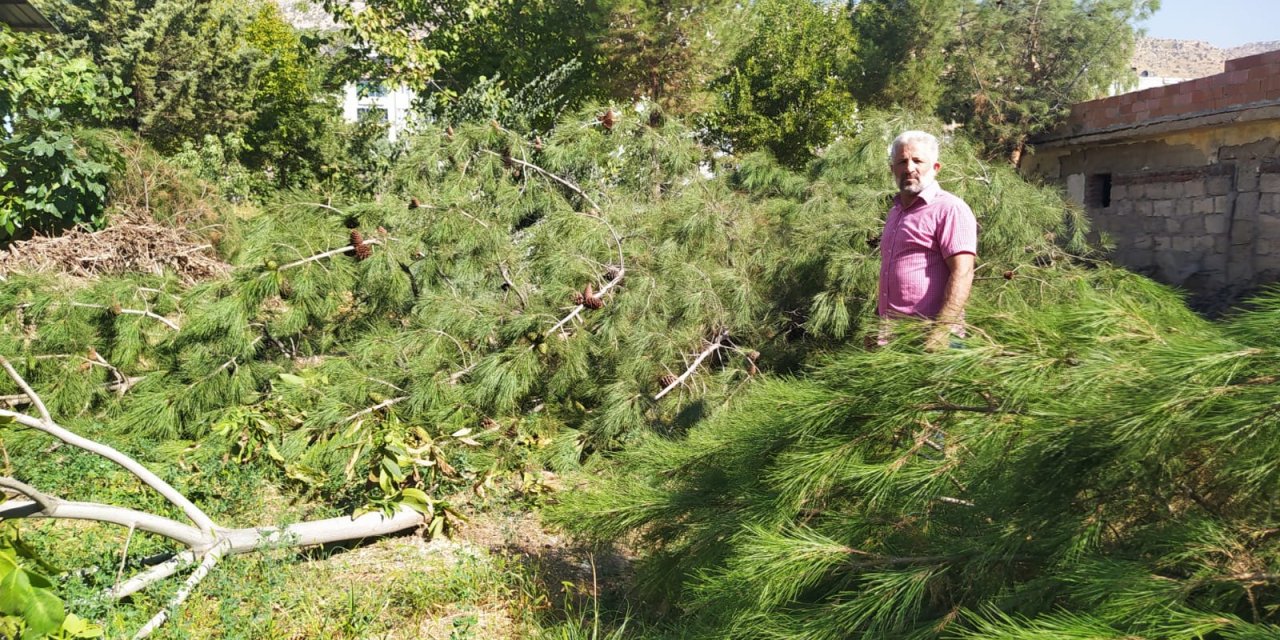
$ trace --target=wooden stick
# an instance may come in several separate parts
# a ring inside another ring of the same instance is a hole
[[[702,351],[688,368],[670,384],[653,397],[654,401],[659,400],[675,388],[681,385],[700,365],[705,359],[723,346],[723,342],[728,336],[728,330],[722,330],[710,344],[707,348]]]
[[[148,637],[168,619],[172,611],[176,611],[190,596],[199,584],[226,553],[227,545],[219,545],[205,554],[200,564],[179,590],[170,600],[163,609],[150,620],[133,636],[133,640],[139,640]]]

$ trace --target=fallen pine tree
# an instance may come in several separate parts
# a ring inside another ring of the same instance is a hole
[[[557,519],[578,534],[602,542],[625,540],[644,555],[640,578],[650,597],[675,604],[697,621],[695,635],[740,638],[1273,638],[1280,634],[1280,533],[1275,513],[1280,489],[1280,347],[1274,329],[1280,319],[1280,294],[1271,294],[1227,322],[1211,323],[1187,311],[1178,296],[1138,276],[1104,267],[1047,274],[1033,287],[1011,287],[977,296],[965,347],[938,354],[922,353],[918,336],[904,335],[884,350],[848,349],[799,378],[775,377],[679,438],[651,435],[600,469],[602,479],[573,495],[557,510]]]
[[[594,452],[620,450],[649,433],[679,434],[777,375],[796,374],[861,338],[876,283],[875,239],[891,193],[884,156],[887,142],[910,121],[873,114],[864,116],[862,135],[834,144],[804,173],[788,172],[764,154],[715,160],[695,145],[680,123],[591,108],[570,118],[544,139],[523,137],[494,123],[422,132],[394,174],[394,190],[371,200],[350,200],[284,192],[254,215],[216,225],[228,275],[188,284],[173,275],[127,274],[72,280],[40,273],[9,273],[0,285],[0,352],[13,360],[16,376],[0,393],[9,407],[32,409],[37,395],[60,424],[145,462],[185,495],[217,493],[189,457],[216,449],[223,465],[266,465],[278,486],[320,505],[326,517],[372,510],[395,516],[422,504],[434,507],[428,530],[444,532],[454,512],[445,497],[520,485],[530,469],[570,470]],[[946,147],[945,185],[971,201],[983,224],[980,292],[998,309],[1053,301],[1072,261],[1062,250],[1083,228],[1057,195],[979,161],[961,138]],[[29,475],[19,466],[12,478],[39,493],[24,499],[69,495],[171,518],[174,506],[109,492],[120,480],[80,483],[74,477]],[[3,444],[28,464],[39,459],[40,445],[6,426]],[[115,590],[119,586],[104,574],[92,586]],[[180,543],[212,549],[205,538]]]

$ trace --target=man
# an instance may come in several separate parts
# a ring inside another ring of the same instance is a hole
[[[899,190],[887,218],[880,244],[881,264],[877,311],[882,319],[913,317],[938,321],[926,338],[926,349],[935,350],[948,346],[951,335],[963,335],[964,310],[972,286],[977,245],[977,223],[969,206],[960,198],[941,189],[935,180],[941,165],[938,160],[938,140],[923,131],[908,131],[899,135],[889,148],[890,167]]]

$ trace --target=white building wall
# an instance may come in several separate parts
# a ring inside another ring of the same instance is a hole
[[[393,142],[408,125],[412,116],[412,104],[416,94],[402,85],[390,90],[365,87],[365,95],[361,95],[361,86],[357,83],[347,83],[344,88],[343,117],[348,122],[354,122],[358,120],[362,111],[376,109],[384,112],[386,120],[389,124],[389,135]]]

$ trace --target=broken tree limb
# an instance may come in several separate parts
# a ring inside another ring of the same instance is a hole
[[[79,520],[99,522],[127,527],[162,536],[202,551],[209,543],[209,535],[192,526],[156,515],[122,507],[97,503],[66,501],[43,495],[43,502],[26,493],[32,500],[13,500],[0,506],[0,519],[23,517],[42,519]]]
[[[345,423],[350,422],[360,417],[377,411],[384,408],[394,405],[407,399],[407,396],[400,396],[383,401],[377,404],[354,413],[342,419],[339,423]]]
[[[41,413],[42,418],[0,409],[0,422],[14,423],[41,431],[66,443],[115,462],[182,510],[196,527],[158,515],[114,505],[60,500],[14,478],[0,475],[0,488],[23,495],[26,499],[10,500],[0,505],[0,520],[24,517],[90,521],[117,525],[162,536],[188,547],[171,560],[120,583],[107,592],[108,596],[119,598],[136,592],[194,563],[199,564],[170,601],[135,634],[133,638],[145,638],[162,625],[190,596],[193,591],[224,556],[283,546],[307,546],[380,536],[422,525],[424,516],[419,512],[401,505],[394,513],[370,512],[357,517],[340,517],[294,524],[281,527],[263,526],[229,529],[216,525],[206,514],[170,485],[132,458],[108,446],[75,434],[54,422],[39,396],[5,358],[0,358],[0,364]]]
[[[205,554],[196,570],[192,573],[163,609],[150,620],[133,636],[134,640],[138,640],[149,636],[165,622],[173,612],[186,601],[194,590],[218,562],[226,552],[225,545],[220,544],[209,552]]]
[[[336,255],[357,250],[355,245],[348,245],[341,247],[303,258],[280,266],[275,270],[282,271],[300,266]],[[363,245],[377,245],[382,244],[382,241],[376,238],[364,240]]]
[[[570,313],[560,320],[547,331],[545,332],[544,336],[550,336],[566,324],[570,322],[581,314],[586,307],[582,304],[578,304]],[[603,285],[599,291],[595,292],[598,295],[603,295],[621,282],[625,275],[625,268],[619,267],[613,279]]]
[[[723,342],[729,335],[727,330],[721,330],[714,340],[701,352],[683,373],[679,375],[676,379],[654,396],[654,401],[659,400],[666,395],[672,390],[681,385],[701,364],[705,359],[714,353],[723,346]]]

